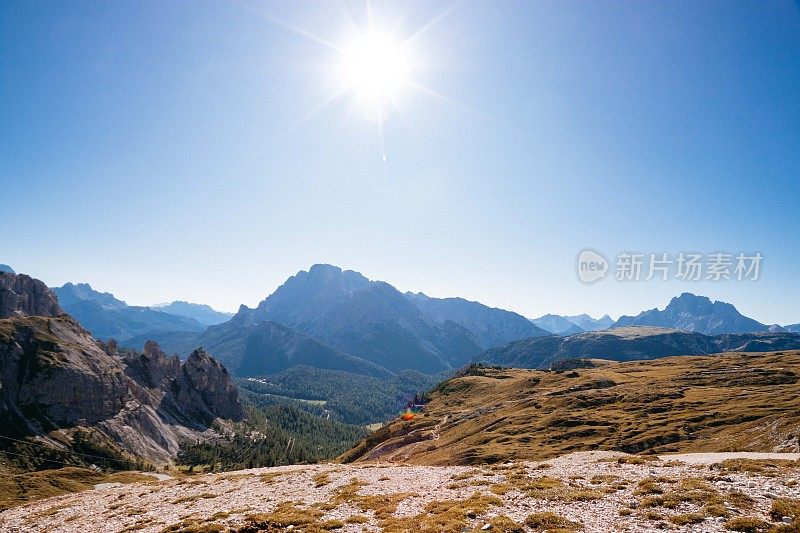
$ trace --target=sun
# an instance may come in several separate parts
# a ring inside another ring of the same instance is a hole
[[[341,69],[344,84],[355,93],[358,98],[371,105],[383,105],[388,100],[394,100],[406,82],[411,66],[410,57],[402,42],[395,41],[387,34],[373,30],[357,37],[343,49]]]

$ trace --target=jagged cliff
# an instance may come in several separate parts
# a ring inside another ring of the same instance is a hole
[[[0,272],[0,318],[32,315],[49,317],[58,316],[65,313],[58,303],[57,298],[43,282],[23,274],[16,274],[8,272]]]
[[[245,416],[235,386],[225,368],[202,349],[197,349],[183,365],[178,358],[166,356],[155,343],[148,343],[143,354],[129,350],[118,351],[115,343],[101,344],[71,318],[62,312],[55,297],[43,283],[23,275],[0,274],[0,303],[4,318],[0,320],[0,434],[10,439],[21,439],[32,436],[53,446],[68,448],[76,431],[121,452],[158,463],[168,462],[177,453],[181,441],[212,437],[211,423],[216,419],[239,420]]]

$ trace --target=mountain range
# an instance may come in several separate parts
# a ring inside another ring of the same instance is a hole
[[[609,328],[614,324],[614,320],[610,318],[607,314],[598,319],[595,319],[586,314],[579,314],[581,315],[565,316],[566,319],[586,331],[596,331]]]
[[[570,316],[564,316],[552,314],[547,314],[531,321],[541,328],[551,333],[564,336],[587,331],[597,331],[609,328],[614,325],[614,320],[607,315],[605,315],[599,319],[595,319],[586,314]]]
[[[786,332],[782,333],[758,332],[753,333],[708,335],[671,329],[646,326],[612,328],[601,331],[581,333],[565,337],[555,336],[519,340],[484,352],[474,359],[479,362],[507,367],[528,368],[546,368],[561,361],[579,358],[595,358],[620,361],[647,360],[679,355],[705,355],[729,351],[742,352],[757,352],[800,349],[800,335]]]
[[[212,352],[236,376],[270,375],[300,365],[384,378],[408,368],[430,374],[453,369],[476,360],[535,367],[560,358],[587,355],[623,359],[635,357],[662,357],[668,355],[710,353],[741,345],[792,345],[791,327],[771,328],[740,314],[733,305],[686,293],[672,299],[663,311],[652,309],[633,317],[623,316],[616,323],[607,315],[597,320],[587,315],[562,316],[549,314],[530,321],[519,314],[459,298],[434,298],[421,293],[402,293],[386,282],[370,280],[359,273],[320,263],[291,277],[253,309],[243,306],[232,316],[203,305],[177,301],[154,308],[131,306],[109,294],[93,290],[88,284],[68,284],[54,289],[63,308],[98,339],[116,338],[122,345],[141,349],[149,339],[157,341],[165,351],[186,357],[199,345]],[[762,333],[777,336],[769,339],[758,337],[726,341],[681,334],[713,335]],[[629,330],[613,333],[618,328],[653,326],[674,331],[639,329],[635,336]]]
[[[385,376],[408,368],[433,373],[461,366],[486,348],[524,337],[543,336],[549,334],[518,314],[458,298],[436,299],[420,294],[402,293],[387,283],[370,280],[358,273],[329,265],[315,265],[290,278],[253,310],[243,305],[231,321],[209,328],[201,334],[177,333],[151,335],[167,350],[183,354],[193,345],[201,345],[210,350],[238,375],[255,375],[279,371],[300,364],[335,370],[343,370],[373,376]],[[127,345],[140,346],[149,335],[130,338]]]

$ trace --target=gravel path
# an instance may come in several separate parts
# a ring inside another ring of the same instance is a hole
[[[715,463],[722,459],[743,457],[736,454],[685,454],[644,462],[640,458],[612,452],[582,452],[564,456],[542,463],[522,463],[477,467],[432,467],[389,464],[288,466],[170,479],[112,487],[49,499],[0,512],[0,532],[113,532],[128,531],[159,532],[168,526],[193,521],[218,524],[227,529],[244,525],[247,515],[272,512],[280,503],[295,502],[301,507],[324,509],[322,520],[345,520],[360,515],[366,523],[345,523],[337,532],[379,531],[379,517],[352,500],[335,499],[354,477],[360,481],[358,496],[414,493],[400,500],[393,517],[418,517],[425,514],[425,505],[436,500],[464,500],[476,492],[501,499],[499,504],[465,518],[466,531],[480,530],[493,519],[502,515],[522,524],[533,513],[552,512],[580,525],[577,530],[596,533],[614,531],[646,532],[666,529],[699,532],[725,531],[725,520],[737,517],[757,517],[766,521],[774,499],[800,497],[800,470],[785,465],[767,475],[728,470]],[[714,517],[703,511],[707,501],[683,501],[673,508],[645,506],[652,491],[642,491],[641,480],[658,480],[665,496],[678,491],[682,479],[704,484],[721,498],[734,498],[737,503],[725,503],[722,510],[728,517]],[[513,485],[513,474],[526,481],[559,480],[567,494],[595,495],[585,499],[535,495],[521,485]],[[669,518],[699,512],[699,523],[678,526]],[[761,458],[761,454],[749,454],[745,457]],[[779,459],[794,458],[780,453]]]
[[[782,460],[795,461],[800,460],[800,453],[773,453],[751,452],[711,452],[707,453],[692,453],[661,455],[658,457],[663,461],[680,461],[689,464],[710,464],[719,463],[726,460],[739,459],[768,460]]]

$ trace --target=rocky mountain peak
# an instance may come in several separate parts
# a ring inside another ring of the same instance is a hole
[[[636,326],[652,326],[672,328],[684,331],[693,331],[708,334],[735,333],[744,333],[762,331],[768,331],[766,326],[752,319],[742,315],[732,304],[720,301],[713,301],[708,297],[695,295],[691,293],[683,293],[679,296],[672,298],[664,310],[660,311],[656,308],[643,312],[636,316],[623,316],[616,322],[615,327]]]
[[[244,418],[244,410],[238,399],[238,393],[235,385],[225,367],[202,348],[198,348],[192,352],[181,368],[182,375],[181,380],[186,387],[181,386],[179,401],[190,412],[209,421],[218,418],[237,420]]]
[[[680,312],[684,312],[694,314],[707,314],[711,312],[714,306],[712,302],[708,297],[695,295],[691,293],[686,292],[678,296],[672,298],[666,309],[667,311]]]
[[[59,302],[66,308],[76,303],[83,301],[90,301],[95,302],[106,309],[121,309],[127,307],[127,303],[116,298],[113,294],[106,292],[100,292],[95,290],[87,283],[73,283],[69,282],[60,287],[56,287],[51,290],[58,296]]]
[[[53,292],[42,282],[24,274],[15,274],[7,272],[0,272],[0,318],[5,318],[25,316],[35,316],[54,317],[64,314],[64,310],[60,306],[57,298]]]

